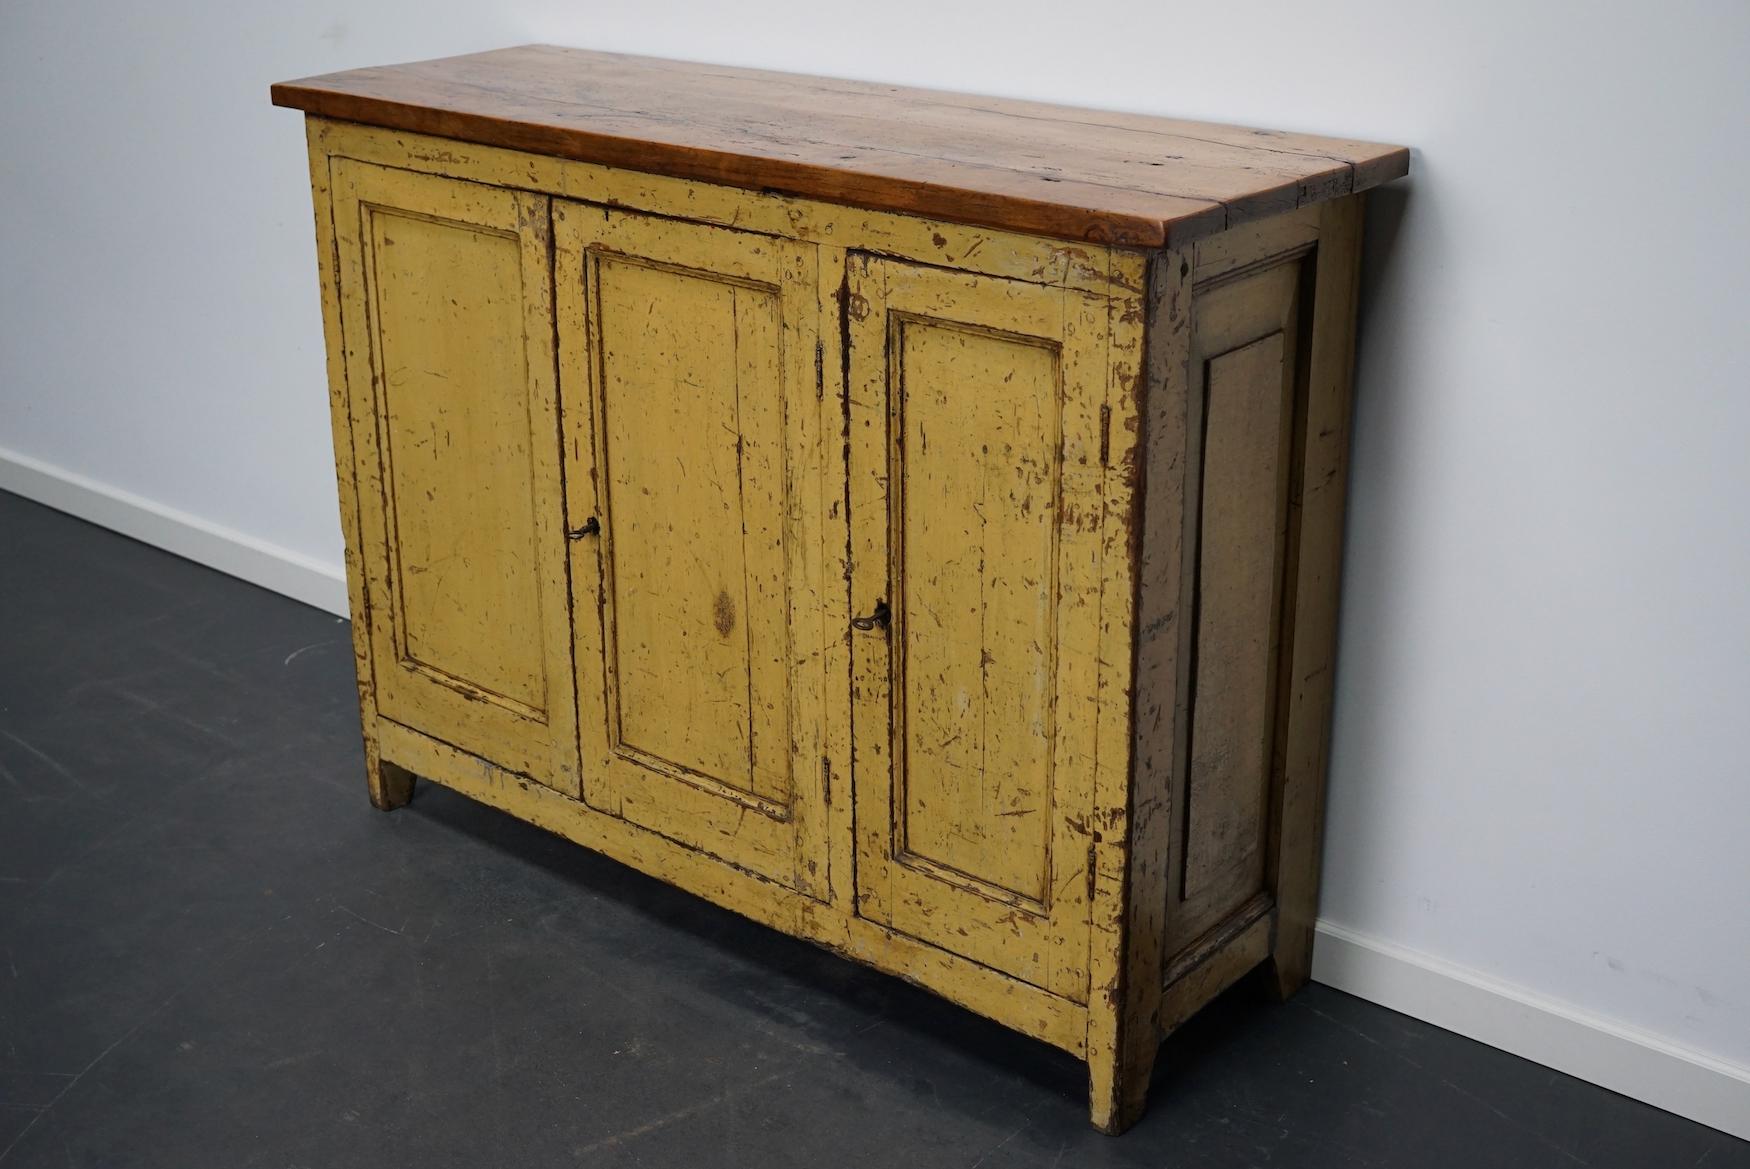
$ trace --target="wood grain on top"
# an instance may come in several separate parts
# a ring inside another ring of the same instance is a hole
[[[1132,245],[1183,244],[1232,226],[1375,186],[1407,173],[1408,150],[1390,145],[893,86],[536,45],[429,61],[346,71],[272,86],[273,103],[327,117],[583,161],[1055,237]]]

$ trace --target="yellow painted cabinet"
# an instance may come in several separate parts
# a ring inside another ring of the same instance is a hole
[[[857,892],[860,914],[1077,1001],[1086,1000],[1100,594],[1102,490],[1108,374],[1106,300],[1067,289],[855,256],[848,277],[850,515],[854,598],[867,609],[855,634],[854,780],[859,850]]]
[[[349,551],[361,562],[370,631],[369,667],[381,716],[509,765],[565,793],[579,790],[560,489],[547,201],[546,197],[335,158],[331,171],[345,369],[352,393],[350,424],[359,497],[360,546]]]
[[[1093,1122],[1115,1132],[1141,1115],[1160,1037],[1259,966],[1284,994],[1307,979],[1316,914],[1363,190],[1405,173],[1403,148],[529,45],[525,48],[286,82],[274,100],[305,110],[355,652],[371,800],[385,810],[408,803],[418,774],[780,929],[910,980],[1087,1061]]]
[[[821,579],[818,248],[794,241],[560,201],[554,213],[577,675],[587,804],[801,891],[819,894],[827,885]]]

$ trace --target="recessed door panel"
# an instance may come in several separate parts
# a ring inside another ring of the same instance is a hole
[[[1289,497],[1297,392],[1297,346],[1301,262],[1294,259],[1199,292],[1192,329],[1192,413],[1197,423],[1186,465],[1193,471],[1187,544],[1195,553],[1196,597],[1187,765],[1176,774],[1171,804],[1177,814],[1167,945],[1170,958],[1265,889],[1271,780],[1275,765],[1279,653],[1289,541]]]
[[[1047,899],[1050,859],[1052,701],[1060,387],[1060,348],[1024,336],[901,316],[896,323],[896,359],[903,398],[898,413],[905,474],[893,494],[905,567],[897,652],[903,676],[897,780],[900,841],[904,854],[951,869],[1040,907]]]
[[[1100,566],[1101,426],[1107,391],[1104,302],[1072,291],[853,256],[848,284],[851,512],[854,604],[866,612],[865,625],[853,632],[853,781],[857,808],[859,913],[1081,1002],[1087,996],[1088,818],[1092,797]]]
[[[813,247],[744,233],[570,204],[557,211],[562,336],[582,339],[563,359],[574,527],[594,516],[599,533],[573,541],[587,802],[797,888],[825,889],[820,588],[816,257]]]
[[[368,588],[374,680],[379,713],[574,794],[578,785],[568,639],[561,493],[556,485],[559,441],[544,198],[343,160],[334,161],[336,232]]]
[[[757,537],[781,507],[772,457],[782,445],[781,412],[742,407],[741,396],[778,393],[778,293],[603,254],[596,264],[607,497],[602,508],[618,534],[609,583],[616,734],[620,750],[782,806],[789,793],[785,719],[785,626],[781,620],[784,575],[782,542]]]

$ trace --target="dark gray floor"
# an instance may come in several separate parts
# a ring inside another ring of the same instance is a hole
[[[550,1165],[750,1166],[1546,1166],[1750,1168],[1750,1145],[1316,985],[1285,1005],[1270,1005],[1239,988],[1167,1045],[1150,1115],[1125,1138],[1103,1138],[1086,1127],[1083,1071],[1073,1060],[890,979],[771,932],[430,784],[397,814],[375,813],[365,800],[347,625],[330,616],[0,493],[0,1162],[6,1166],[335,1167]]]

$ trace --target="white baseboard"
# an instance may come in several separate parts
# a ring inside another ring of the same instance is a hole
[[[1311,976],[1318,982],[1733,1135],[1750,1140],[1750,1068],[1727,1062],[1444,960],[1326,921],[1319,921]]]
[[[340,616],[349,613],[343,568],[313,558],[26,455],[0,447],[0,488]]]
[[[1728,1063],[1455,964],[1325,921],[1319,923],[1312,975],[1319,982],[1728,1133],[1750,1140],[1750,1068]],[[7,490],[343,617],[348,609],[343,569],[33,458],[0,447],[0,489]]]

